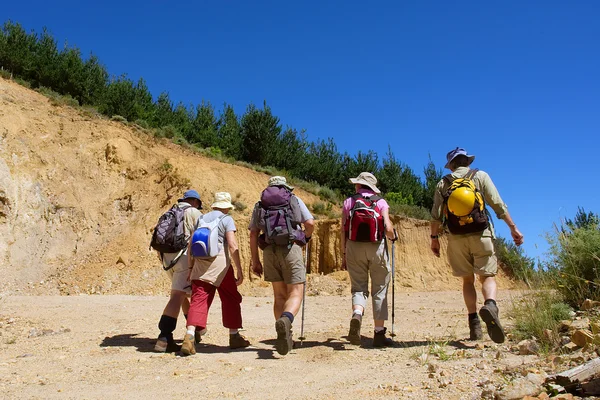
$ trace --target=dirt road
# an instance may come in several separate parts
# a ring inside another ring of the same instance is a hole
[[[537,362],[536,356],[516,356],[508,352],[509,344],[498,346],[488,340],[479,344],[462,340],[468,335],[460,292],[399,293],[396,298],[396,338],[400,347],[380,350],[371,347],[372,320],[368,311],[365,320],[362,347],[350,345],[346,339],[349,314],[349,299],[341,296],[307,296],[305,324],[306,341],[284,357],[274,351],[274,322],[271,299],[262,297],[245,297],[243,302],[244,332],[254,346],[241,351],[230,351],[227,346],[227,332],[220,324],[220,302],[215,299],[209,319],[209,331],[195,356],[183,357],[176,354],[159,354],[152,352],[158,318],[166,301],[166,297],[116,296],[11,296],[0,300],[0,393],[6,398],[108,399],[186,398],[191,395],[208,399],[227,398],[268,399],[409,398],[480,399],[483,384],[502,382],[504,369]],[[504,311],[513,293],[503,292],[499,304]],[[183,335],[183,323],[180,317],[176,338]],[[300,319],[294,323],[295,337],[300,335]]]

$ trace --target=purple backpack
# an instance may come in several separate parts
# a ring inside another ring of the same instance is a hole
[[[303,246],[306,242],[304,233],[301,228],[300,223],[300,216],[296,213],[294,205],[298,205],[297,201],[292,194],[287,188],[278,186],[269,186],[262,192],[259,204],[260,214],[260,224],[263,225],[264,239],[263,247],[272,244],[291,247],[293,243]]]

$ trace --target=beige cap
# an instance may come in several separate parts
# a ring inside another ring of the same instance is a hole
[[[355,178],[351,178],[350,177],[349,182],[353,184],[358,184],[365,185],[369,187],[376,193],[380,193],[380,190],[376,187],[377,182],[377,178],[372,174],[368,172],[362,172]]]
[[[218,192],[216,193],[215,194],[215,200],[211,206],[211,208],[229,209],[233,209],[235,208],[231,202],[231,195],[227,192]]]
[[[281,176],[274,176],[269,179],[268,186],[284,186],[290,190],[294,190],[294,187],[287,184],[287,181],[285,177]]]

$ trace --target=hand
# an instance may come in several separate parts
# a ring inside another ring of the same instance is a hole
[[[440,256],[440,246],[439,239],[432,239],[431,242],[431,249],[435,256],[439,258]]]
[[[524,237],[522,233],[517,229],[516,225],[512,227],[511,228],[511,235],[515,244],[515,245],[520,246],[524,241]]]
[[[244,280],[243,274],[241,268],[238,268],[237,271],[236,286],[240,286],[243,282]]]
[[[260,261],[261,260],[256,260],[252,262],[251,268],[253,273],[258,276],[261,277],[263,273],[263,267]]]

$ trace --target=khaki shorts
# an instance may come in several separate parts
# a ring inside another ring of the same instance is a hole
[[[170,269],[166,272],[171,280],[172,284],[170,289],[184,292],[189,295],[191,295],[191,283],[187,279],[189,273],[188,264],[187,254],[183,254],[179,259],[177,263]],[[165,253],[163,257],[163,262],[164,266],[168,266],[171,262],[177,255],[177,253]]]
[[[475,274],[483,276],[495,276],[497,273],[497,260],[494,249],[493,241],[491,237],[486,235],[478,234],[456,235],[450,234],[448,241],[448,260],[452,268],[454,276],[461,277],[469,276]]]
[[[285,246],[270,245],[263,250],[263,264],[265,281],[272,282],[279,282],[283,281],[287,284],[293,284],[304,283],[306,279],[306,270],[303,259],[302,248],[295,244],[289,249]]]

